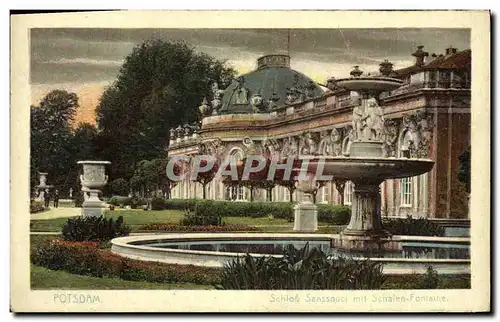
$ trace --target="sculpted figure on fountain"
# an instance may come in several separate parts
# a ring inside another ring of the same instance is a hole
[[[374,97],[367,100],[367,107],[364,118],[366,118],[365,139],[370,140],[380,141],[382,137],[382,133],[384,128],[384,119],[383,112],[381,108]]]

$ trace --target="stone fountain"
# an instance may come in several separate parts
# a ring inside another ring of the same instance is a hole
[[[83,175],[80,176],[80,180],[82,185],[82,190],[84,194],[84,201],[82,205],[82,217],[102,216],[104,211],[103,203],[99,198],[99,194],[108,181],[108,177],[105,173],[105,166],[111,164],[109,161],[78,161],[77,164],[83,165]]]
[[[44,172],[39,172],[39,184],[40,185],[36,186],[38,192],[36,200],[40,201],[44,201],[45,193],[46,190],[54,187],[52,185],[48,185],[46,184],[47,180],[47,176],[49,174]]]
[[[305,156],[300,158],[309,160],[309,169],[323,168],[321,173],[326,176],[332,176],[336,179],[353,181],[354,187],[352,202],[352,212],[349,224],[335,242],[337,247],[348,249],[365,249],[370,242],[383,243],[390,240],[390,234],[383,229],[381,218],[381,205],[380,184],[387,179],[395,179],[415,176],[430,172],[435,162],[429,159],[416,159],[384,157],[383,143],[384,123],[384,113],[378,102],[380,93],[393,90],[404,84],[401,80],[389,77],[385,74],[381,76],[363,76],[357,65],[351,73],[351,78],[336,79],[336,85],[358,93],[361,98],[360,104],[354,107],[352,117],[353,134],[349,154],[341,157]],[[307,194],[313,192],[314,177],[308,182],[298,183],[297,188]],[[314,205],[307,204],[309,216],[315,214]],[[295,229],[302,231],[310,231],[308,226],[305,230]],[[301,216],[296,212],[296,220]],[[308,221],[314,223],[314,219]]]

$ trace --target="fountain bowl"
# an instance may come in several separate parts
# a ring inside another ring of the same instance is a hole
[[[403,81],[395,78],[378,76],[368,77],[358,77],[344,78],[336,80],[337,85],[351,91],[357,91],[364,92],[362,91],[375,92],[382,92],[391,91],[403,85]]]
[[[298,157],[302,160],[309,160],[309,169],[315,170],[318,169],[318,173],[325,175],[331,175],[336,179],[342,179],[354,181],[382,181],[388,179],[394,179],[410,177],[420,175],[431,171],[434,165],[434,161],[429,159],[392,158],[378,157],[338,157],[326,156],[318,157],[308,156]],[[323,161],[323,168],[321,171],[320,164]]]

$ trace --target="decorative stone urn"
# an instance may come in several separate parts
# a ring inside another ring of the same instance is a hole
[[[45,191],[47,189],[49,189],[53,187],[52,185],[48,185],[46,184],[47,178],[48,173],[43,172],[39,172],[39,185],[36,187],[38,191],[38,194],[36,199],[39,201],[44,201]]]
[[[296,184],[297,190],[304,193],[305,197],[301,202],[294,206],[294,231],[301,232],[312,232],[316,231],[318,227],[317,218],[317,208],[313,201],[313,194],[317,187],[316,177],[313,177],[308,180],[299,180]]]
[[[105,173],[105,166],[112,163],[108,161],[78,161],[77,164],[81,164],[83,167],[83,175],[80,176],[80,180],[82,185],[82,190],[84,194],[84,201],[82,205],[82,217],[102,216],[104,211],[103,203],[98,196],[102,189],[107,183],[108,177]]]

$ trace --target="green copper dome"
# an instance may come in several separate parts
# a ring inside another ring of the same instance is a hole
[[[269,55],[258,58],[258,67],[256,70],[241,76],[230,84],[225,90],[221,101],[221,105],[217,112],[219,114],[232,114],[251,113],[268,112],[284,106],[297,103],[311,99],[322,95],[323,91],[320,86],[307,76],[290,68],[290,57],[286,55]]]

